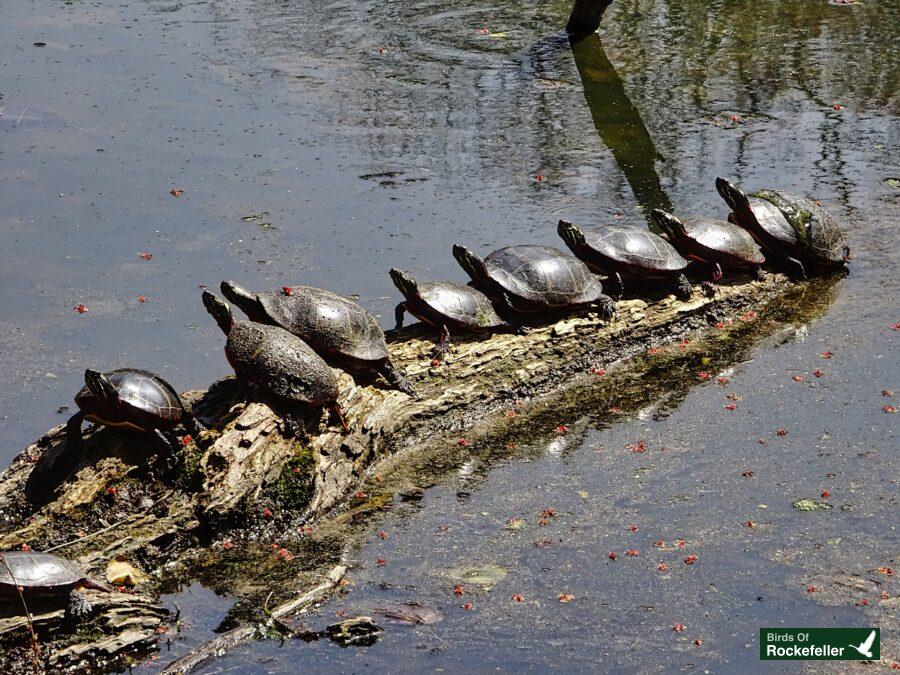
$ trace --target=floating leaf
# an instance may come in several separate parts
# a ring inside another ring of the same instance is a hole
[[[483,587],[490,587],[500,582],[506,577],[508,573],[506,569],[497,565],[489,564],[488,565],[470,566],[454,569],[450,571],[449,576],[454,579]]]
[[[833,507],[825,502],[821,502],[808,498],[796,500],[792,504],[793,507],[801,511],[829,510]]]

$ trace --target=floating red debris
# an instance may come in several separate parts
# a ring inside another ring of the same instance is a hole
[[[686,564],[691,565],[695,563],[698,559],[698,556],[694,555],[690,555],[684,558],[685,565]]]
[[[568,603],[575,599],[575,596],[571,594],[559,594],[558,599],[560,603]]]
[[[841,104],[835,103],[833,106],[834,110],[838,110],[838,111],[843,109],[843,107]]]
[[[379,557],[376,562],[379,567],[383,567],[387,564],[387,560],[385,558]]]
[[[665,563],[660,563],[658,566],[658,570],[662,572],[667,570],[667,564]]]
[[[525,601],[525,597],[520,594],[514,594],[511,599],[516,603],[520,603]]]
[[[465,592],[464,591],[463,587],[460,585],[456,585],[453,590],[454,594],[457,595],[461,595]]]
[[[191,434],[185,434],[181,439],[180,443],[184,448],[188,445],[193,442],[193,438]]]
[[[265,508],[264,508],[262,513],[264,517],[268,518],[272,517],[273,513],[271,509],[267,507]]]
[[[834,354],[830,351],[825,351],[821,352],[820,356],[825,359],[831,359],[833,355]]]
[[[677,541],[676,539],[676,545],[679,547],[683,547],[686,545],[686,541],[682,539],[678,539]]]
[[[654,542],[654,546],[658,548],[664,548],[665,546],[665,542],[661,540],[657,540],[659,541]]]
[[[490,34],[490,29],[486,27],[482,27],[484,28],[478,29],[478,33],[481,34]]]
[[[632,524],[628,526],[628,529],[632,532],[637,532],[639,528],[638,527],[637,525]]]
[[[718,377],[716,380],[717,384],[722,385],[720,386],[725,386],[729,383],[729,379],[726,377]]]
[[[870,604],[869,603],[868,599],[864,598],[858,603],[856,603],[860,606],[867,606]]]
[[[557,510],[554,508],[549,508],[542,511],[540,515],[544,518],[555,518],[557,515]]]
[[[680,623],[676,623],[673,627],[673,631],[678,632],[683,632],[686,628],[685,624]]]
[[[826,499],[827,499],[831,496],[829,491],[828,490],[824,490],[821,494],[821,498]]]
[[[626,551],[626,555],[630,557],[636,557],[639,555],[639,551],[636,549],[629,549]]]
[[[558,433],[565,433],[568,431],[568,427],[565,425],[560,425],[556,427],[555,432]]]
[[[741,473],[741,476],[746,478],[753,477],[754,475],[754,471],[750,470],[748,470]]]
[[[712,377],[711,376],[708,372],[702,371],[701,371],[697,373],[697,377],[700,381],[704,381],[708,380]]]
[[[736,404],[732,403],[724,405],[725,410],[733,411],[737,409],[737,408]]]
[[[633,444],[629,444],[625,446],[628,450],[634,453],[641,453],[645,452],[647,448],[645,442],[642,440],[637,443]]]
[[[819,588],[813,585],[811,585],[807,587],[806,591],[809,593],[814,593],[819,591]]]
[[[892,575],[894,574],[894,570],[890,567],[878,567],[874,570],[878,573],[886,575]]]
[[[471,602],[468,602],[461,604],[460,607],[465,610],[470,610],[474,607],[473,606]]]
[[[760,445],[764,445],[766,444],[766,440],[764,438],[761,438],[757,440]]]
[[[378,533],[378,537],[383,540],[386,540],[388,537],[387,532],[383,530]]]
[[[894,393],[892,390],[882,390],[881,395],[884,397],[893,397]]]
[[[462,438],[458,440],[458,445],[464,447],[469,446],[470,442],[465,438]]]
[[[282,291],[285,296],[292,296],[293,294],[293,288],[290,286],[283,286]]]
[[[147,296],[143,295],[141,295],[137,298],[140,303],[146,303],[147,301]]]
[[[145,260],[149,260],[153,258],[153,254],[148,252],[142,252],[138,254],[141,259]]]
[[[179,197],[183,195],[183,190],[184,189],[174,188],[170,190],[170,194],[175,197]]]
[[[542,174],[539,173],[534,176],[534,177],[536,181],[541,182],[545,180],[545,176]]]
[[[541,518],[538,522],[539,526],[547,526],[549,523],[549,521],[545,518]]]
[[[76,305],[75,304],[74,309],[77,313],[82,314],[86,313],[89,309],[83,304],[80,303]]]
[[[753,521],[750,520],[746,521],[745,526],[752,529],[757,527],[757,524]]]
[[[818,369],[812,372],[812,374],[817,378],[818,378],[822,377],[824,374],[824,372]]]
[[[788,430],[784,428],[779,428],[776,432],[777,436],[783,437],[787,435],[788,434]]]
[[[704,642],[700,639],[695,639],[693,642],[693,644],[697,646],[701,646],[703,643]]]
[[[792,380],[793,380],[796,382],[803,382],[804,380],[803,376],[799,375],[794,375],[796,376],[792,376]]]
[[[736,402],[742,400],[742,396],[732,393],[726,395],[725,398],[732,401]]]
[[[881,410],[885,413],[896,413],[897,410],[895,406],[889,405],[884,405]]]
[[[895,331],[896,331],[900,330],[900,322],[892,324],[891,324],[890,328]]]
[[[608,554],[609,559],[615,561],[617,558],[618,557],[616,552],[613,551]]]

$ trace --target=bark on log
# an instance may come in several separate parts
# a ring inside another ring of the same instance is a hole
[[[631,299],[620,302],[618,316],[608,323],[589,313],[537,324],[525,335],[500,334],[485,338],[458,336],[444,365],[432,369],[427,356],[436,334],[420,324],[388,335],[393,361],[417,389],[418,399],[340,374],[341,401],[351,431],[326,426],[326,415],[318,412],[307,415],[307,438],[295,439],[287,433],[280,417],[265,404],[241,400],[233,379],[216,382],[207,392],[192,392],[185,396],[211,430],[185,447],[182,466],[167,475],[151,461],[156,449],[152,441],[105,428],[85,434],[86,451],[74,475],[59,486],[27,486],[33,465],[64,451],[65,427],[54,428],[20,454],[0,478],[0,550],[28,544],[37,551],[57,547],[57,553],[80,560],[95,577],[115,555],[124,555],[151,577],[146,591],[155,592],[164,564],[169,577],[182,565],[186,572],[212,548],[225,527],[279,525],[279,531],[318,519],[346,499],[376,461],[483,420],[512,401],[550,392],[588,372],[591,366],[603,366],[708,328],[711,323],[761,307],[795,287],[782,276],[769,274],[764,281],[737,279],[710,299],[697,292],[687,303],[661,294],[650,300]],[[238,578],[218,582],[242,583]]]

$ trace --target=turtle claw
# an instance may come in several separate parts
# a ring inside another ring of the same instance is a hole
[[[92,615],[94,608],[87,598],[82,592],[73,589],[70,593],[67,606],[65,612],[65,619],[73,625],[81,624]]]
[[[693,288],[685,275],[681,274],[677,281],[676,294],[679,299],[686,301],[690,300],[693,295]]]
[[[597,301],[596,306],[602,319],[607,320],[611,320],[616,314],[616,302],[609,296],[605,295],[601,295]]]
[[[450,334],[446,325],[442,325],[439,339],[432,351],[430,355],[433,361],[441,362],[449,351],[450,349]]]
[[[717,292],[717,288],[715,284],[708,281],[704,281],[701,285],[701,289],[704,295],[708,298],[714,298]]]

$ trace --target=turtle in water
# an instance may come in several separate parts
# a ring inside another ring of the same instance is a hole
[[[687,301],[692,295],[692,288],[684,273],[689,263],[670,243],[649,230],[628,225],[602,225],[582,230],[571,222],[559,220],[558,233],[575,255],[597,273],[609,275],[617,279],[620,296],[623,290],[622,278],[637,280],[663,280],[674,284],[677,296]]]
[[[8,596],[21,592],[23,597],[27,598],[37,596],[54,596],[67,597],[68,601],[66,617],[77,622],[90,616],[92,607],[83,594],[79,593],[78,588],[89,588],[109,592],[109,589],[88,579],[78,565],[71,561],[49,553],[17,550],[0,552],[0,594]]]
[[[280,327],[247,321],[236,321],[228,304],[208,291],[204,291],[202,297],[204,305],[227,337],[225,349],[226,357],[241,382],[257,393],[285,404],[326,407],[337,416],[346,431],[347,425],[337,401],[338,395],[337,379],[328,364],[303,340]],[[288,428],[296,435],[300,434],[301,424],[289,413],[284,417]]]
[[[740,188],[723,178],[716,178],[716,186],[719,193],[732,209],[729,219],[749,231],[759,244],[779,258],[800,277],[806,276],[806,268],[831,269],[843,266],[848,262],[850,255],[849,247],[845,243],[843,233],[836,219],[814,200],[778,191],[762,190],[747,195]]]
[[[608,296],[603,294],[601,281],[582,261],[553,247],[538,245],[518,245],[501,248],[482,259],[463,246],[454,245],[453,252],[455,258],[471,278],[474,285],[496,301],[518,312],[533,313],[582,308],[595,306],[606,319],[615,314],[615,302]]]
[[[179,446],[172,433],[177,426],[183,425],[194,434],[198,434],[204,429],[194,416],[186,410],[178,394],[170,384],[160,377],[146,370],[130,368],[122,368],[105,373],[89,369],[85,370],[85,386],[77,392],[74,400],[79,409],[67,422],[67,450],[74,460],[79,457],[83,449],[82,424],[85,419],[104,426],[125,429],[154,435],[164,447],[178,452]]]
[[[652,213],[653,220],[668,236],[671,242],[680,253],[687,258],[704,264],[712,268],[712,282],[717,282],[723,277],[722,269],[750,269],[755,271],[759,279],[764,278],[761,266],[766,260],[755,240],[743,229],[731,223],[707,218],[693,218],[683,221],[672,214],[655,208]]]
[[[439,340],[431,355],[434,360],[440,361],[450,348],[450,326],[456,331],[472,332],[513,331],[519,330],[505,321],[499,316],[488,297],[475,288],[457,283],[440,281],[417,281],[408,274],[393,267],[389,273],[395,285],[406,299],[395,307],[396,329],[403,327],[404,315],[407,311],[423,322],[441,330]]]
[[[282,327],[303,340],[317,352],[327,358],[335,359],[338,363],[371,369],[383,376],[391,386],[411,396],[415,395],[413,388],[391,362],[383,331],[374,316],[354,301],[326,290],[307,286],[286,286],[282,290],[255,294],[230,281],[222,281],[220,288],[226,298],[242,309],[251,321]]]

